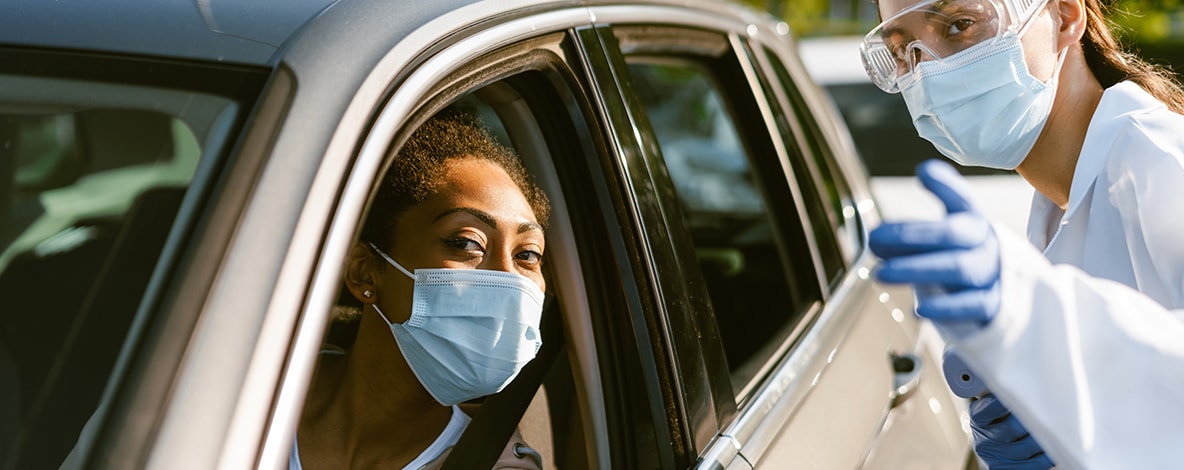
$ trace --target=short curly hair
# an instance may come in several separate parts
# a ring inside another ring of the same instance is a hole
[[[392,240],[397,220],[407,209],[426,200],[438,190],[449,160],[464,158],[474,158],[487,160],[503,168],[523,193],[540,225],[546,228],[549,218],[550,206],[545,194],[535,183],[514,151],[500,144],[480,122],[474,113],[454,108],[448,108],[431,118],[418,128],[400,149],[387,172],[370,208],[368,218],[361,235],[362,240],[384,246]]]

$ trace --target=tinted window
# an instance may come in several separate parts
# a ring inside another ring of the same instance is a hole
[[[692,238],[702,275],[707,286],[734,387],[741,399],[769,365],[810,302],[817,297],[817,279],[812,260],[777,157],[759,120],[741,120],[738,116],[758,116],[750,92],[733,60],[698,60],[668,56],[637,56],[629,58],[629,69],[645,107]]]
[[[0,376],[0,456],[22,468],[56,467],[72,446],[97,403],[197,167],[220,148],[236,116],[237,105],[228,99],[207,94],[148,87],[0,74],[0,221]]]
[[[765,50],[764,56],[769,62],[777,80],[765,80],[763,84],[778,101],[772,104],[780,133],[787,142],[798,142],[797,152],[791,151],[791,156],[799,159],[797,176],[807,200],[807,209],[811,211],[811,218],[827,278],[832,284],[840,279],[846,264],[854,259],[862,246],[862,230],[859,224],[850,190],[835,165],[833,151],[799,89],[785,67],[772,51]]]

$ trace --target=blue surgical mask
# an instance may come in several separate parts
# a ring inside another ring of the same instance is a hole
[[[389,325],[398,346],[413,372],[431,395],[441,404],[452,405],[499,392],[515,378],[524,365],[533,359],[541,346],[539,326],[544,294],[534,282],[521,275],[501,271],[472,269],[417,269],[412,274],[371,243],[372,248],[389,263],[414,281],[411,316],[402,324],[391,323],[376,304],[372,306]]]
[[[1006,33],[999,41],[985,42],[940,61],[927,61],[918,64],[912,74],[919,74],[901,92],[919,135],[934,144],[940,152],[959,164],[1010,170],[1015,168],[1027,157],[1047,121],[1056,92],[1057,77],[1065,54],[1060,55],[1054,74],[1047,84],[1029,74],[1018,34]]]

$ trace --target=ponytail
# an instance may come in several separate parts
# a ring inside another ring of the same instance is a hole
[[[1111,31],[1110,24],[1105,15],[1105,9],[1099,0],[1085,0],[1086,14],[1086,28],[1081,43],[1087,64],[1102,86],[1106,88],[1125,80],[1133,81],[1176,113],[1184,114],[1184,92],[1174,74],[1165,68],[1148,62],[1130,53],[1123,51]]]

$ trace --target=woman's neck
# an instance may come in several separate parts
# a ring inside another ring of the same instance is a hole
[[[1016,170],[1038,191],[1062,209],[1067,208],[1074,173],[1090,122],[1104,90],[1086,63],[1080,47],[1072,47],[1068,51],[1058,78],[1057,91],[1049,117],[1040,135],[1029,154]]]
[[[326,357],[314,378],[298,433],[299,448],[302,460],[307,456],[325,457],[326,453],[337,454],[330,460],[339,464],[350,462],[366,466],[372,463],[408,462],[429,446],[447,425],[451,416],[451,407],[442,406],[427,393],[403,358],[389,331],[381,321],[366,326],[367,318],[363,318],[354,346],[346,356]],[[315,434],[317,443],[308,442]]]

